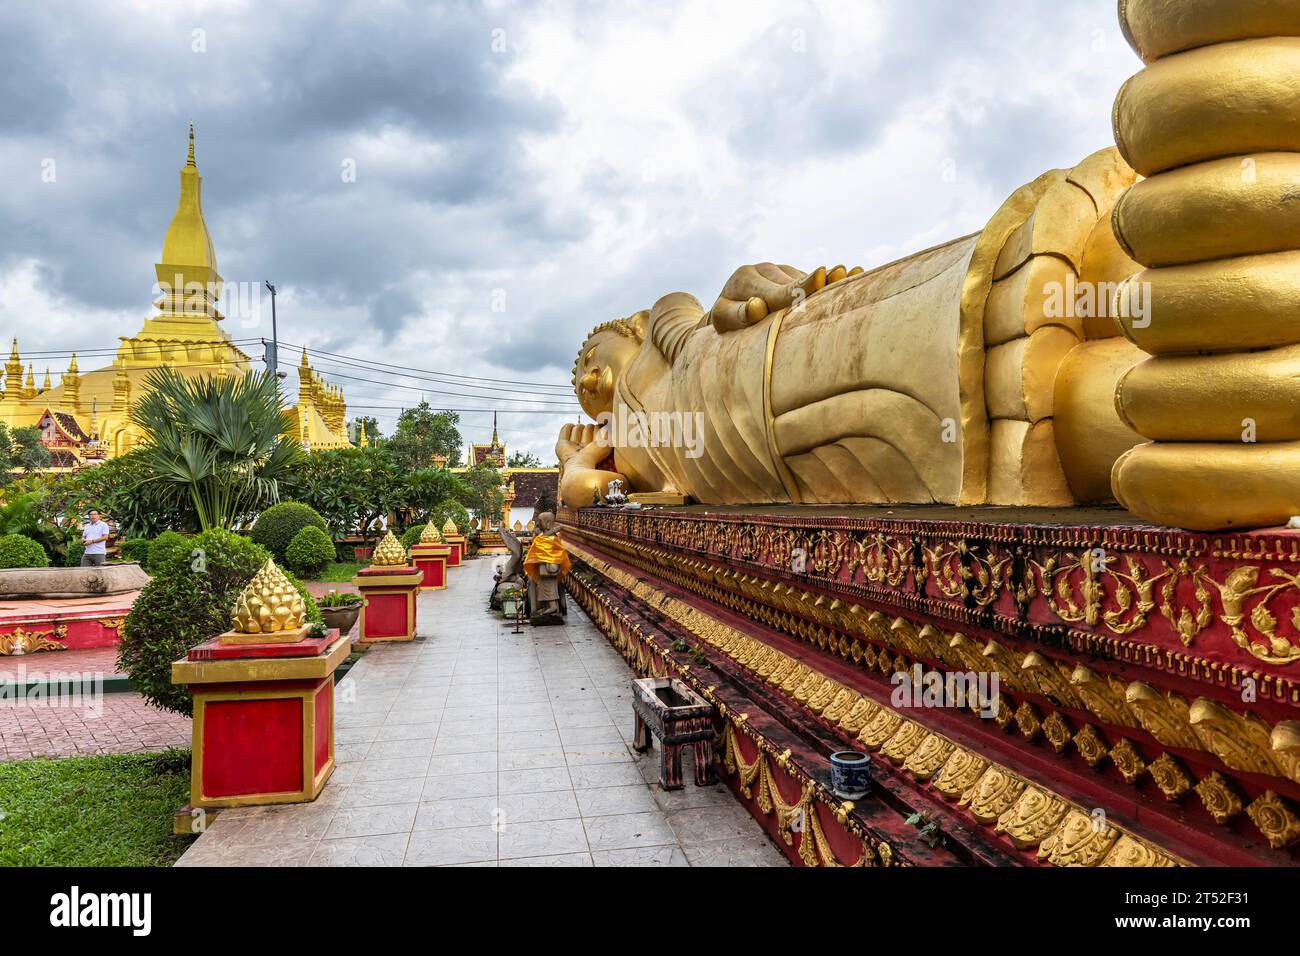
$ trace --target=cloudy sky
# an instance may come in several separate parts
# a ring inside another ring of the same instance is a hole
[[[437,406],[501,410],[502,438],[551,462],[576,347],[592,325],[648,307],[663,293],[688,290],[708,305],[734,267],[752,261],[873,266],[979,228],[1014,187],[1111,143],[1110,104],[1120,83],[1140,66],[1119,33],[1114,0],[736,0],[408,3],[378,0],[279,3],[54,0],[0,7],[0,298],[0,336],[18,335],[24,351],[112,348],[147,316],[162,238],[174,209],[189,119],[195,123],[205,211],[226,283],[277,283],[280,338],[362,361],[318,366],[347,392],[350,414],[373,414],[388,431],[400,407],[426,397]],[[269,335],[269,321],[231,316],[228,330],[239,339]],[[485,440],[492,416],[482,410],[461,416],[466,440]],[[423,370],[411,378],[370,362]]]

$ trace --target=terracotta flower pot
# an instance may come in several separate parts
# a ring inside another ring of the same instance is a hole
[[[358,619],[362,605],[358,605],[335,607],[321,607],[321,611],[324,623],[327,628],[337,628],[341,635],[347,635]]]

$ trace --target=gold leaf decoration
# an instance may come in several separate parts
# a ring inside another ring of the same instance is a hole
[[[1197,783],[1195,789],[1205,808],[1219,825],[1223,825],[1230,821],[1244,810],[1244,803],[1231,783],[1217,771],[1213,771]]]
[[[1088,765],[1094,767],[1098,766],[1109,754],[1109,745],[1099,731],[1091,724],[1085,724],[1073,738],[1080,754]]]
[[[304,626],[306,610],[301,594],[269,558],[236,600],[232,613],[232,630],[238,633],[255,634],[295,630]]]
[[[1162,753],[1149,767],[1152,778],[1166,799],[1174,802],[1191,790],[1192,780],[1179,761],[1168,753]]]
[[[1123,738],[1112,747],[1110,754],[1111,759],[1126,781],[1132,783],[1138,779],[1146,768],[1142,755],[1129,738]]]
[[[1119,831],[1104,823],[1103,818],[1091,816],[1075,808],[1068,813],[1062,826],[1039,846],[1038,856],[1040,860],[1045,860],[1056,866],[1079,867],[1095,866],[1104,859],[1120,835]]]
[[[375,549],[372,556],[372,565],[378,567],[398,567],[407,565],[407,555],[399,540],[390,530]]]
[[[1273,849],[1283,849],[1296,841],[1300,836],[1300,819],[1290,802],[1271,791],[1266,791],[1246,808],[1247,813]]]
[[[419,539],[419,544],[438,544],[442,543],[442,538],[438,529],[431,518],[421,532]]]
[[[1033,787],[1027,787],[1013,805],[998,817],[995,828],[999,832],[1004,832],[1019,849],[1027,849],[1038,845],[1055,830],[1070,808],[1067,804]]]

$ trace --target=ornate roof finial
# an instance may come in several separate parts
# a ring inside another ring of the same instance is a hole
[[[493,419],[492,447],[494,448],[499,447],[497,423],[497,413],[494,409]]]
[[[68,373],[73,374],[77,374],[79,370],[77,363],[76,354],[74,351],[71,356],[71,360],[68,369]]]
[[[194,136],[194,127],[192,119],[189,124],[189,130],[188,153],[186,165],[188,167],[196,168]]]
[[[45,371],[43,383],[41,390],[46,391],[51,388],[51,380],[49,368],[47,367]]]
[[[20,359],[16,335],[12,341],[12,348],[10,358],[11,361],[16,361]]]

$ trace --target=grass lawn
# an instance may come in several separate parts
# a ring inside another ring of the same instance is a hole
[[[320,574],[310,580],[325,583],[349,583],[359,570],[365,565],[361,562],[351,561],[353,562],[332,562],[326,565]]]
[[[189,801],[190,751],[176,748],[165,752],[30,760],[0,764],[0,866],[170,866],[189,846],[193,838],[172,835],[172,815]]]

